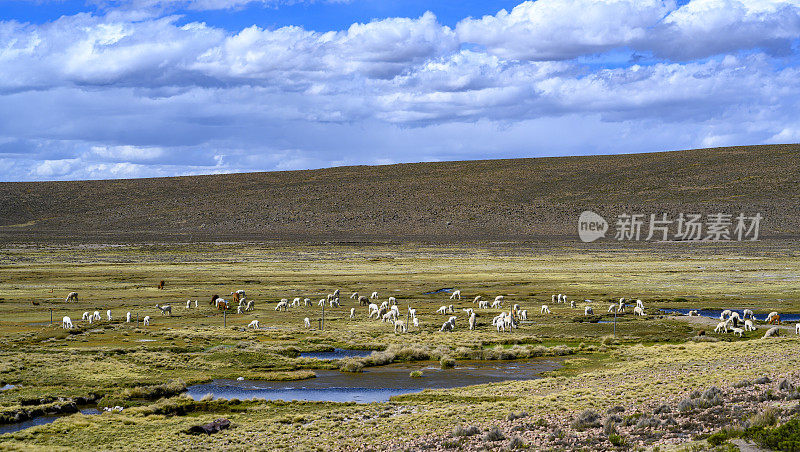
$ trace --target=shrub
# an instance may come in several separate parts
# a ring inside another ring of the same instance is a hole
[[[616,432],[616,425],[622,422],[622,418],[617,415],[609,415],[605,420],[603,424],[603,430],[606,435],[610,435]]]
[[[455,361],[453,358],[447,357],[442,357],[440,360],[440,366],[442,369],[453,368],[455,365]]]
[[[654,414],[658,415],[659,414],[666,414],[671,413],[671,409],[669,405],[663,404],[654,410]]]
[[[460,426],[455,426],[452,435],[455,437],[464,437],[473,436],[480,433],[480,429],[475,426],[470,426],[465,428]]]
[[[771,379],[770,378],[766,376],[762,376],[754,381],[755,384],[760,384],[758,385],[771,383]]]
[[[786,392],[790,392],[794,391],[795,388],[792,383],[787,380],[788,379],[783,379],[779,384],[779,390]]]
[[[359,360],[350,358],[350,359],[341,360],[339,369],[343,372],[360,372],[364,369],[364,364]]]
[[[609,435],[609,442],[616,447],[627,447],[627,442],[625,438],[620,435],[614,433],[614,434]]]
[[[733,385],[734,388],[740,388],[752,386],[754,384],[752,381],[748,380],[741,380]]]
[[[513,412],[509,413],[506,418],[508,421],[512,421],[521,418],[527,417],[529,415],[524,411],[523,411],[518,414]]]
[[[683,412],[687,412],[692,410],[695,408],[695,404],[693,400],[688,398],[687,398],[685,399],[684,399],[680,402],[679,403],[677,407],[679,411]]]
[[[760,427],[767,427],[775,425],[777,422],[780,411],[777,407],[767,407],[760,413],[754,416],[750,419],[750,423],[751,427],[759,428]]]
[[[411,378],[420,378],[423,376],[423,372],[419,370],[417,370],[410,372],[410,374],[409,374]]]
[[[600,426],[600,417],[598,413],[593,410],[587,409],[580,413],[576,419],[572,423],[573,428],[580,431],[584,430],[588,428],[596,427]]]
[[[505,435],[501,432],[497,426],[491,428],[487,434],[484,437],[485,440],[491,442],[500,441],[505,439]]]
[[[510,441],[507,448],[510,450],[521,449],[526,447],[527,446],[525,442],[519,437],[518,436],[514,436]]]
[[[620,413],[625,411],[625,408],[621,406],[617,405],[610,408],[606,411],[607,414],[611,414]]]
[[[768,449],[784,451],[796,451],[800,450],[800,419],[795,418],[776,428],[769,429],[762,427],[751,427],[746,430],[744,436],[751,438],[759,445]]]

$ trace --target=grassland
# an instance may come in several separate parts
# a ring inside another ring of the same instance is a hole
[[[7,245],[0,253],[0,382],[18,386],[0,393],[0,417],[39,407],[45,410],[69,398],[91,398],[103,406],[125,405],[123,413],[65,417],[51,424],[0,437],[0,449],[188,449],[193,448],[330,450],[507,447],[514,436],[533,449],[614,448],[602,426],[572,427],[579,413],[590,408],[607,420],[606,409],[617,404],[626,410],[614,432],[634,447],[703,446],[697,439],[724,426],[739,426],[768,407],[780,410],[778,417],[792,415],[792,397],[762,396],[768,392],[781,395],[776,383],[785,378],[797,382],[797,338],[761,339],[764,327],[741,338],[708,332],[711,342],[693,342],[704,326],[660,315],[660,307],[750,307],[763,315],[768,311],[800,312],[798,243],[786,241],[764,244],[650,246],[646,248],[545,245],[535,247],[390,245],[354,246],[218,243],[183,245]],[[564,367],[540,380],[494,384],[401,396],[390,402],[365,405],[315,402],[195,401],[176,395],[187,385],[217,378],[296,379],[313,377],[314,369],[336,368],[339,364],[298,357],[297,353],[336,347],[383,350],[361,364],[372,365],[403,359],[476,358],[490,359],[567,353]],[[388,324],[366,320],[366,308],[357,307],[357,320],[348,319],[350,308],[358,304],[345,297],[352,291],[396,297],[401,307],[416,306],[422,324],[405,335],[396,335]],[[461,307],[474,307],[470,299],[479,294],[489,299],[499,294],[529,310],[530,322],[509,333],[497,333],[489,323],[498,310],[480,310],[477,331],[467,331]],[[625,296],[644,300],[647,317],[620,316],[615,339],[611,323],[594,323],[582,315],[585,298],[594,300],[596,319],[609,320],[606,301]],[[297,308],[284,313],[273,310],[277,299],[299,297],[317,300],[339,287],[344,295],[342,308],[326,309],[325,331],[318,330],[319,307]],[[226,295],[241,288],[257,303],[254,313],[223,316],[208,304],[211,294]],[[233,430],[199,438],[181,433],[185,428],[221,417],[233,420]],[[713,386],[721,388],[721,403],[683,412],[678,403]],[[462,322],[453,334],[437,332],[444,319],[435,309],[453,303]],[[111,309],[113,322],[79,323],[82,312]],[[577,309],[551,304],[550,295],[561,292],[579,301]],[[466,299],[452,303],[444,293],[424,295],[432,290],[459,287]],[[123,322],[127,311],[154,319],[148,328]],[[453,426],[475,426],[481,434],[454,437]],[[58,326],[63,315],[69,315],[78,326],[68,333]],[[173,305],[173,317],[160,316],[155,303]],[[64,297],[72,290],[80,292],[80,302],[64,303]],[[733,386],[768,375],[772,383]],[[492,442],[485,436],[496,426],[503,438]],[[257,331],[243,329],[254,318],[265,328]],[[199,309],[184,310],[185,300],[199,300]],[[553,315],[538,315],[540,304],[549,304]],[[669,405],[672,414],[653,413],[662,405]],[[313,318],[313,329],[303,328],[303,317]],[[167,282],[164,291],[155,288],[159,280]]]

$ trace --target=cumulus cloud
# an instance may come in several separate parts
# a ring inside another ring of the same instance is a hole
[[[787,1],[691,0],[688,4],[651,0],[537,0],[491,16],[464,19],[452,29],[439,23],[431,12],[415,18],[384,18],[325,33],[294,26],[267,28],[258,25],[231,32],[199,22],[183,23],[179,16],[81,13],[38,25],[0,20],[0,163],[0,180],[137,177],[258,170],[313,168],[334,165],[523,156],[645,151],[728,144],[795,141],[800,127],[795,119],[800,103],[797,45],[800,34],[797,3]]]

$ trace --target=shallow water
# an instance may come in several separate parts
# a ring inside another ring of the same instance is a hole
[[[779,312],[780,317],[782,322],[796,322],[800,321],[800,313],[789,313]],[[702,316],[719,320],[722,309],[714,309],[712,310],[697,310],[701,317]],[[661,309],[662,312],[669,313],[676,313],[686,315],[693,309],[683,308],[678,308],[676,309]],[[757,320],[764,321],[768,313],[764,312],[755,311],[755,316]],[[741,318],[743,314],[743,309],[731,309],[731,310],[739,313]]]
[[[330,370],[317,370],[316,378],[297,381],[251,381],[215,380],[211,383],[192,386],[187,389],[191,397],[198,399],[210,393],[214,398],[237,399],[263,398],[269,400],[296,400],[370,403],[389,400],[390,396],[418,392],[427,389],[451,388],[510,380],[523,380],[539,378],[543,372],[557,369],[562,366],[556,358],[513,361],[456,361],[457,367],[450,369],[440,369],[438,363],[401,363],[369,368],[360,373],[346,373]],[[421,369],[423,376],[418,378],[409,377],[410,372]]]
[[[5,386],[0,387],[0,391],[4,391],[12,389],[16,387],[16,385],[9,384],[3,385]]]
[[[449,293],[453,291],[453,288],[442,288],[437,290],[423,293],[424,294],[432,294],[441,293],[446,292],[444,293]]]
[[[70,413],[65,415],[57,415],[43,416],[17,423],[9,424],[0,424],[0,434],[11,433],[37,426],[44,425],[54,422],[58,418],[71,415]],[[85,415],[96,415],[101,413],[96,409],[84,409],[79,411]]]
[[[332,351],[318,352],[304,352],[300,354],[300,357],[307,358],[314,358],[322,360],[330,360],[347,358],[352,357],[362,357],[369,356],[372,352],[372,350],[363,350],[343,349],[337,348]]]

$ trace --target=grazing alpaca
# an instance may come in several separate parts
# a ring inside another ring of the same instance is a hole
[[[548,305],[542,305],[541,308],[540,313],[543,314],[550,314],[551,312],[549,309]]]
[[[720,320],[726,320],[727,318],[727,317],[731,316],[732,312],[731,310],[727,309],[726,309],[722,311],[720,315]]]
[[[305,298],[304,301],[304,306],[313,306],[313,304],[310,298]]]
[[[330,307],[340,307],[340,304],[337,297],[329,302]]]
[[[634,315],[645,316],[645,314],[643,308],[636,306],[634,309]]]
[[[293,308],[294,307],[299,307],[301,302],[301,298],[299,297],[295,297],[292,303]]]
[[[358,299],[359,297],[359,296],[358,292],[353,292],[350,297],[350,299]]]
[[[198,299],[194,300],[194,307],[197,308],[198,308],[198,300],[196,300]]]
[[[779,331],[780,331],[779,327],[773,327],[768,330],[767,331],[763,337],[763,338],[774,337],[778,337],[779,335]]]
[[[240,306],[237,306],[237,314],[242,314],[243,310],[243,308],[240,304]]]
[[[158,289],[161,290],[163,290],[165,285],[165,281],[163,280],[161,280],[158,285]]]
[[[171,316],[171,306],[169,305],[163,305],[156,304],[156,308],[160,309],[162,315],[167,315]]]
[[[642,308],[640,309],[644,309],[644,307],[642,301],[639,299],[637,299],[636,302],[636,306]]]
[[[364,296],[359,296],[358,299],[359,305],[362,306],[366,306],[371,303],[369,303],[369,298],[368,298]]]
[[[479,295],[474,298],[473,303],[476,303],[481,301],[483,296]]]
[[[217,309],[220,310],[225,311],[223,310],[228,310],[230,305],[229,305],[228,301],[225,300],[221,298],[218,298],[215,302]]]
[[[594,315],[592,307],[588,306],[586,306],[585,309],[585,314],[586,316],[590,315]]]
[[[488,309],[488,300],[479,300],[478,303],[478,308],[481,309]]]
[[[453,331],[454,329],[455,323],[452,317],[451,319],[443,323],[443,324],[440,330],[442,332],[449,331]]]
[[[283,299],[278,303],[277,304],[275,308],[275,311],[281,311],[279,310],[287,311],[288,309],[288,300],[284,299]]]
[[[466,315],[470,315],[474,313],[474,309],[472,308],[463,308],[462,311],[466,313],[468,314]]]
[[[106,315],[107,313],[107,319],[109,322],[112,321],[112,315],[111,310],[107,310]]]
[[[350,315],[349,317],[350,319],[354,319],[355,317],[355,309],[353,306],[350,311]]]
[[[409,307],[408,308],[409,317],[413,319],[414,318],[416,318],[416,309],[413,309]]]
[[[773,311],[766,317],[765,322],[771,324],[774,322],[780,323],[780,318],[777,312]]]
[[[738,335],[739,337],[743,337],[743,334],[744,330],[740,328],[734,328],[736,327],[732,328],[732,331],[734,335]]]
[[[405,333],[407,332],[407,328],[405,322],[401,320],[396,320],[394,323],[394,332],[398,334],[398,329],[400,333]]]
[[[397,303],[396,298],[392,296],[390,298],[389,296],[388,303],[391,305],[396,305]]]
[[[389,304],[388,301],[385,301],[380,304],[379,308],[382,309],[386,308],[387,309],[389,308]]]
[[[249,300],[246,305],[245,309],[243,310],[248,311],[253,311],[254,309],[254,302],[253,300]]]
[[[93,318],[93,320],[101,320],[101,317],[99,311],[94,311]]]
[[[416,327],[418,328],[419,326],[419,322],[417,317],[414,317],[412,320],[412,324]]]
[[[451,301],[452,300],[456,299],[461,300],[461,292],[460,290],[456,290],[454,291],[453,291],[450,297]]]
[[[150,316],[145,316],[143,320],[143,326],[149,326],[150,322]]]
[[[320,299],[318,302],[318,306],[324,306],[325,302],[326,304],[327,299]]]
[[[474,330],[476,325],[476,315],[473,311],[470,315],[469,320],[469,330]]]
[[[67,298],[66,298],[65,302],[74,301],[78,302],[78,293],[76,292],[72,292],[70,293],[69,293]]]
[[[796,324],[795,328],[796,334],[800,334],[800,323]]]
[[[447,312],[447,306],[441,306],[437,311],[436,310],[437,314],[446,314]]]
[[[72,329],[73,327],[72,321],[71,321],[70,317],[66,316],[64,316],[62,320],[62,328],[67,329]]]
[[[185,309],[187,309],[187,310],[191,308],[191,300],[187,300]]]
[[[84,312],[82,318],[83,321],[89,320],[91,318],[89,312]]]
[[[216,302],[216,301],[221,298],[219,296],[215,294],[216,295],[212,295],[210,303],[210,305],[215,305],[213,306],[218,307],[218,305]]]
[[[260,329],[260,325],[258,320],[253,320],[248,324],[248,328],[256,329]]]
[[[126,317],[126,323],[130,323],[131,321],[131,313],[129,312],[127,312]]]
[[[374,291],[370,296],[371,299],[378,299],[378,292],[376,291]]]
[[[575,308],[576,306],[576,304],[574,300],[570,301],[570,306],[571,308]]]
[[[552,304],[556,304],[557,303],[556,300],[556,296],[557,295],[553,294],[551,296],[551,302]],[[560,300],[559,301],[560,303]]]
[[[753,311],[749,309],[744,309],[743,312],[742,318],[745,319],[749,318],[754,319],[755,319],[755,317]]]
[[[607,312],[612,312],[617,308],[617,304],[614,303],[610,305]]]
[[[719,322],[717,326],[715,328],[714,332],[719,332],[724,331],[726,334],[728,331],[728,327],[727,329],[728,323],[727,321],[722,321],[724,322]]]
[[[696,310],[691,310],[690,312],[689,310],[688,316],[699,316],[699,312]]]
[[[499,300],[495,299],[495,300],[491,305],[492,308],[501,308],[502,300],[502,299]]]
[[[311,325],[310,320],[307,316],[305,319],[304,317],[304,324],[306,328],[311,328]]]
[[[519,312],[519,316],[520,320],[522,320],[526,321],[527,319],[527,310],[520,310]]]
[[[756,328],[753,323],[752,320],[749,319],[744,321],[744,327],[745,331],[754,331],[757,329]]]

